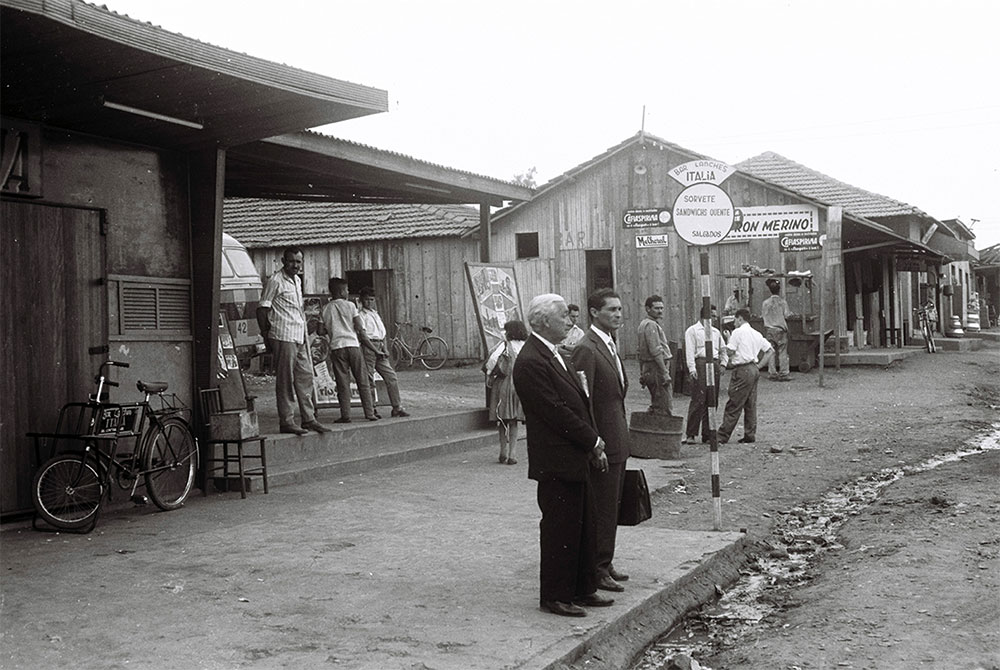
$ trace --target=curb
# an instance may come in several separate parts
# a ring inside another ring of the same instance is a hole
[[[590,670],[598,669],[617,670],[628,667],[653,643],[681,622],[687,614],[701,606],[713,601],[718,597],[718,589],[727,587],[739,579],[741,569],[747,562],[756,540],[744,534],[740,539],[707,557],[696,567],[657,593],[606,625],[589,638],[575,644],[556,660],[543,665],[530,662],[520,667],[526,670]]]

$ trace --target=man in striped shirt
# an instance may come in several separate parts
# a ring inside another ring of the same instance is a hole
[[[295,246],[284,249],[282,259],[284,267],[269,278],[258,305],[257,320],[268,350],[272,354],[276,375],[276,393],[280,433],[307,434],[309,429],[323,434],[331,430],[316,420],[313,399],[313,375],[312,362],[306,338],[306,319],[299,275],[303,266],[303,252]],[[294,413],[297,403],[302,424],[296,424]]]

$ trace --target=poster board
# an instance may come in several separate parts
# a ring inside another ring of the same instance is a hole
[[[330,342],[321,318],[322,307],[331,299],[327,296],[304,296],[304,309],[306,316],[307,335],[313,367],[314,404],[316,408],[340,408],[336,392],[336,384],[333,370],[329,366]],[[361,400],[357,384],[351,379],[351,407],[361,407]]]
[[[484,347],[484,357],[498,344],[504,340],[503,326],[507,321],[516,320],[524,321],[519,292],[513,265],[465,262],[468,283],[473,300],[481,337]]]
[[[247,408],[246,389],[236,352],[234,339],[231,333],[228,319],[225,309],[220,309],[219,316],[217,350],[217,384],[220,391],[221,411],[240,410]]]

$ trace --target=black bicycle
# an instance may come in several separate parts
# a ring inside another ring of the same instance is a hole
[[[106,387],[118,385],[106,378],[106,367],[128,367],[127,363],[107,361],[101,365],[96,379],[97,390],[86,403],[68,403],[61,412],[55,433],[29,433],[36,441],[36,451],[40,440],[48,440],[54,450],[60,441],[73,443],[74,449],[53,455],[37,471],[33,480],[33,502],[39,516],[54,527],[67,530],[93,529],[106,494],[110,496],[112,478],[120,489],[129,490],[131,499],[139,504],[147,502],[145,496],[136,492],[140,481],[144,482],[146,493],[160,509],[167,511],[181,508],[193,487],[198,460],[198,448],[184,415],[187,410],[172,394],[166,395],[167,383],[137,381],[137,389],[145,395],[141,402],[122,404],[101,402]]]

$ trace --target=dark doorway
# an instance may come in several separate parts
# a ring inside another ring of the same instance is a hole
[[[614,288],[612,256],[611,250],[586,250],[586,273],[587,291],[585,295],[589,295],[595,291],[604,288]]]

